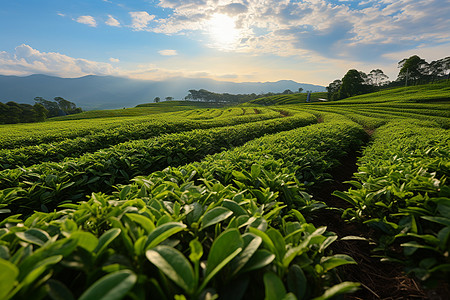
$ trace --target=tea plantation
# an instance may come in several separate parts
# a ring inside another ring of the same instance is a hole
[[[332,102],[304,103],[305,94],[269,97],[237,107],[189,107],[179,104],[173,109],[166,103],[109,112],[88,112],[78,118],[73,116],[35,124],[0,125],[0,299],[269,299],[340,299],[425,298],[431,293],[444,295],[448,291],[450,235],[450,84],[442,84],[393,89]]]

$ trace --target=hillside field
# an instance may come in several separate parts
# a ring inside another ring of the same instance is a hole
[[[236,107],[222,107],[212,103],[170,101],[117,110],[92,111],[31,124],[0,125],[0,299],[280,299],[445,299],[449,294],[450,250],[450,87],[447,83],[391,89],[332,102],[317,101],[327,93],[313,93],[313,103],[306,103],[306,93],[261,98]]]

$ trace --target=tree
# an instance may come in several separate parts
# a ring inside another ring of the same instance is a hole
[[[5,124],[24,123],[33,122],[44,121],[46,116],[46,110],[42,105],[38,104],[33,105],[27,104],[19,104],[11,101],[5,104],[0,102],[0,124]]]
[[[328,99],[328,100],[333,101],[338,100],[339,98],[339,90],[342,84],[342,82],[340,79],[336,79],[326,87],[328,94],[327,93]]]
[[[37,120],[38,122],[45,121],[46,117],[47,119],[48,112],[46,108],[42,105],[39,103],[35,103],[33,106],[36,112],[37,116]]]
[[[36,122],[38,118],[38,115],[36,111],[32,105],[28,104],[19,104],[20,110],[21,108],[21,113],[19,122],[24,123]]]
[[[9,119],[9,106],[1,102],[0,103],[0,124],[7,124]]]
[[[286,89],[282,94],[293,94],[293,93],[290,89]]]
[[[361,73],[355,69],[350,69],[344,76],[342,80],[342,83],[339,90],[339,99],[341,99],[364,93],[366,90],[365,85],[365,81]]]
[[[5,104],[8,106],[8,115],[9,119],[6,123],[13,124],[21,122],[22,110],[22,109],[18,103],[11,101],[10,101]]]
[[[47,116],[50,117],[65,115],[70,114],[74,114],[82,112],[82,108],[76,107],[76,104],[61,97],[55,97],[54,100],[56,101],[50,101],[45,99],[41,97],[35,97],[34,100],[38,103],[40,104],[48,111]]]
[[[168,101],[172,101],[173,99],[173,97],[165,97],[165,100]]]
[[[436,79],[446,77],[444,76],[449,76],[450,78],[450,57],[446,57],[438,60],[437,61],[433,61],[428,65],[431,78],[431,80],[433,83]]]
[[[380,86],[388,82],[389,81],[387,81],[389,77],[386,75],[384,73],[381,69],[375,69],[371,71],[370,72],[367,76],[368,76],[368,83],[371,85],[376,86]]]
[[[302,93],[302,92],[304,89],[300,87],[298,90],[298,93]]]
[[[159,103],[160,101],[160,97],[155,97],[154,100],[155,103]]]
[[[427,62],[423,59],[416,55],[407,58],[402,60],[397,64],[400,69],[398,76],[397,81],[404,81],[407,86],[412,80],[416,84],[420,82],[420,80],[426,79],[429,72],[429,67]]]
[[[44,106],[44,108],[48,111],[48,115],[46,116],[50,117],[59,116],[64,114],[61,110],[58,103],[56,102],[50,101],[45,99],[41,97],[35,97],[34,100],[38,103]]]

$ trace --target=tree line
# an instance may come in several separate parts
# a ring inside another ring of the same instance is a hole
[[[420,84],[431,83],[441,79],[450,78],[450,57],[446,57],[429,63],[415,55],[398,62],[399,73],[396,80],[390,82],[388,76],[380,69],[376,69],[367,74],[361,71],[354,69],[349,70],[342,79],[336,79],[327,86],[328,100],[338,100],[357,95],[373,92],[381,89],[390,87],[414,85]]]
[[[286,94],[294,94],[294,92],[289,89],[287,89],[281,93],[272,93],[274,92],[255,94],[257,93],[247,94],[239,94],[219,93],[211,92],[204,89],[198,90],[189,90],[189,93],[184,99],[188,101],[196,101],[215,102],[238,103],[244,103],[258,98]],[[303,90],[303,88],[299,88],[297,93],[301,93]]]
[[[82,112],[82,108],[76,107],[75,103],[69,101],[61,97],[55,97],[53,102],[40,97],[35,97],[34,99],[36,103],[34,105],[26,104],[21,104],[11,101],[4,103],[0,102],[0,124],[10,124],[23,123],[40,122],[44,121],[48,118],[52,117],[78,113]]]

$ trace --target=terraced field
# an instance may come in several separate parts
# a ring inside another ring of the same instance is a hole
[[[329,103],[295,103],[295,94],[289,99],[277,97],[260,101],[274,106],[253,106],[198,108],[147,114],[137,108],[133,112],[93,113],[77,120],[56,120],[40,124],[1,125],[0,141],[0,299],[216,299],[329,299],[343,296],[347,299],[424,298],[431,294],[443,297],[448,294],[450,227],[450,189],[447,183],[450,171],[449,125],[450,91],[448,83],[431,86],[395,89]]]

